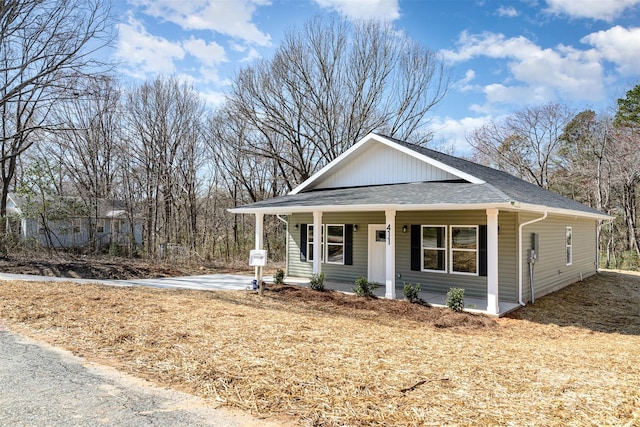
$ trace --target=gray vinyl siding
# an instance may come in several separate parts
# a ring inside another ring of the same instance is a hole
[[[531,233],[539,233],[539,253],[534,268],[535,299],[580,280],[596,273],[596,255],[597,247],[596,236],[597,224],[595,220],[585,219],[578,219],[566,216],[550,216],[545,220],[526,226],[523,231],[523,299],[526,303],[531,300],[529,268],[527,261],[527,252],[531,243]],[[566,251],[565,234],[567,225],[572,227],[573,253],[572,265],[566,265]],[[537,217],[532,215],[520,215],[520,222],[525,222]]]
[[[396,281],[396,288],[400,290],[400,295],[404,283],[419,283],[422,289],[430,292],[445,293],[452,287],[460,287],[465,289],[465,295],[486,298],[487,282],[487,277],[455,274],[415,271],[411,271],[410,228],[411,224],[424,225],[475,225],[486,224],[486,211],[455,211],[453,212],[398,212],[396,216],[396,274],[401,276]],[[403,234],[402,229],[405,224],[409,230]],[[447,254],[447,265],[449,262],[449,254]]]
[[[368,273],[368,224],[382,224],[386,221],[384,212],[352,212],[348,213],[323,213],[322,224],[357,224],[358,230],[353,232],[353,265],[341,265],[325,263],[320,264],[327,280],[343,282],[353,282],[360,276],[367,277]],[[304,224],[313,224],[313,214],[294,214],[289,217],[289,252],[288,275],[296,277],[311,277],[313,270],[312,262],[300,261],[300,227]],[[295,229],[297,223],[299,228]]]
[[[596,273],[596,221],[565,216],[551,216],[544,221],[526,226],[523,231],[522,269],[523,279],[523,301],[530,301],[527,253],[531,241],[530,234],[539,233],[539,258],[534,268],[534,278],[536,298],[579,280],[581,272],[584,278]],[[395,232],[396,240],[396,294],[401,298],[404,283],[419,283],[424,291],[430,292],[445,293],[452,287],[463,287],[467,296],[486,298],[487,278],[482,276],[411,271],[410,229],[412,224],[425,225],[485,225],[487,219],[485,210],[473,211],[397,212]],[[385,212],[352,212],[348,213],[323,213],[322,224],[356,224],[359,230],[353,233],[353,265],[339,265],[323,263],[321,267],[328,281],[352,282],[360,276],[368,277],[368,224],[385,224]],[[541,216],[539,215],[500,211],[498,216],[499,232],[498,287],[500,301],[514,302],[518,301],[518,267],[517,262],[519,224]],[[293,214],[289,218],[288,275],[298,277],[312,277],[312,263],[300,261],[300,227],[304,224],[313,224],[313,215],[309,214]],[[569,225],[573,231],[573,265],[567,266],[565,260],[565,229]],[[406,224],[407,233],[401,232]]]

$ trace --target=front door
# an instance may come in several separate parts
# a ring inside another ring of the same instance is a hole
[[[371,282],[376,282],[384,284],[386,280],[386,230],[384,224],[370,224],[368,231],[368,280]]]

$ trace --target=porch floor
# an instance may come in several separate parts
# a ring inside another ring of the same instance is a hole
[[[476,313],[488,314],[486,309],[488,303],[486,298],[465,297],[465,311]],[[446,307],[446,293],[438,293],[421,291],[419,296],[433,306],[438,307]],[[353,293],[354,283],[338,282],[327,280],[324,283],[326,288],[347,293]],[[497,316],[501,317],[520,308],[520,304],[512,302],[499,301],[499,311]],[[288,276],[284,279],[286,283],[296,285],[309,286],[309,278],[293,277]],[[403,299],[403,287],[396,285],[396,299]],[[374,291],[377,297],[385,297],[385,288],[382,286]],[[272,277],[264,277],[264,280],[272,283]]]

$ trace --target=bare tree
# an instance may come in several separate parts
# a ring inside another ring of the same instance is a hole
[[[102,65],[94,59],[93,53],[108,43],[110,36],[108,28],[109,10],[99,0],[3,0],[0,4],[0,169],[2,188],[0,198],[0,218],[6,216],[6,200],[15,171],[19,156],[35,143],[34,132],[52,129],[56,124],[49,122],[51,109],[59,101],[77,96],[75,84],[78,76],[96,72]]]
[[[50,143],[48,148],[51,158],[58,158],[58,164],[63,168],[73,184],[74,189],[73,193],[81,198],[92,213],[89,229],[92,246],[97,249],[99,245],[94,232],[99,213],[99,200],[112,198],[121,195],[115,193],[117,166],[120,162],[118,157],[122,152],[121,134],[122,122],[122,111],[120,90],[113,78],[106,76],[84,78],[75,86],[82,95],[62,102],[54,108],[52,115],[53,121],[62,125],[61,129],[51,133]]]
[[[129,94],[127,100],[127,144],[129,148],[126,167],[137,172],[126,179],[135,179],[137,183],[129,182],[129,187],[141,191],[140,198],[145,207],[147,253],[151,255],[156,253],[158,239],[163,243],[183,242],[196,233],[197,216],[196,199],[197,174],[201,155],[202,130],[201,119],[204,115],[204,102],[191,86],[173,77],[159,77],[153,81],[146,83]],[[187,216],[179,218],[180,212]]]
[[[444,96],[449,86],[448,71],[443,61],[432,51],[397,33],[391,25],[378,22],[363,22],[352,24],[335,19],[327,20],[317,18],[309,21],[300,29],[289,32],[271,60],[262,60],[240,71],[233,83],[228,105],[230,113],[241,118],[251,129],[243,132],[244,138],[241,144],[250,152],[273,160],[288,190],[312,175],[315,171],[336,157],[368,132],[377,131],[400,138],[423,142],[428,138],[425,128],[428,113]]]
[[[491,122],[475,130],[467,139],[470,144],[474,149],[475,158],[481,162],[501,169],[544,188],[550,188],[554,169],[557,164],[557,152],[559,148],[561,136],[565,128],[574,115],[567,106],[557,103],[550,103],[537,107],[530,107],[516,112],[509,116],[502,122]]]

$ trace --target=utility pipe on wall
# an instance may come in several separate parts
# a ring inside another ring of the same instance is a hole
[[[527,305],[523,301],[523,288],[522,290],[523,282],[522,272],[523,268],[522,263],[523,263],[522,256],[522,235],[524,226],[526,226],[543,220],[547,218],[548,213],[549,212],[545,211],[542,217],[534,219],[519,225],[518,240],[518,266],[519,296],[518,301],[521,306]]]

